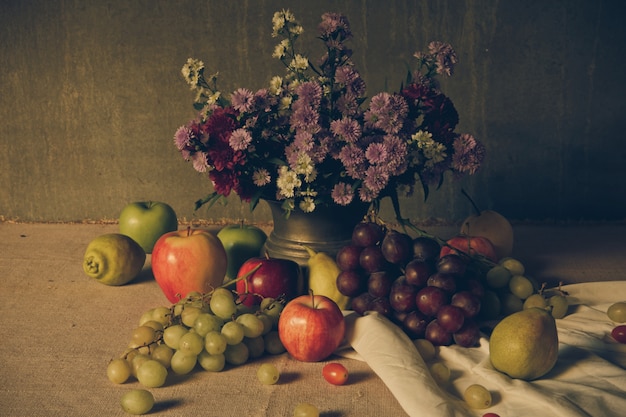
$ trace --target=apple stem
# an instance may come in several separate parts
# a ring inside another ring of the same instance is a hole
[[[309,293],[311,297],[311,304],[313,308],[316,308],[315,301],[314,292],[310,288]]]
[[[191,226],[187,226],[187,236],[188,238],[191,234]]]
[[[473,207],[476,213],[476,215],[480,215],[481,211],[480,209],[467,192],[462,187],[461,192],[469,201]]]

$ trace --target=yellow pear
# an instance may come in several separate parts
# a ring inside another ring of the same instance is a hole
[[[500,321],[495,327],[490,337],[489,346],[490,359],[494,368],[514,378],[526,380],[533,380],[541,377],[550,371],[556,363],[558,355],[558,337],[556,323],[550,312],[541,308],[534,307],[511,314]]]
[[[350,298],[340,293],[337,287],[336,282],[337,278],[341,271],[335,260],[326,253],[322,252],[317,252],[309,247],[304,246],[309,256],[307,263],[309,269],[308,278],[309,289],[315,295],[323,295],[331,299],[338,305],[341,310],[347,310]]]

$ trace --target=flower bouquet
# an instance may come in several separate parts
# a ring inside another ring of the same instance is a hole
[[[176,131],[174,141],[183,158],[199,172],[208,174],[214,191],[196,202],[196,209],[206,204],[210,205],[234,192],[254,209],[260,199],[280,201],[287,215],[297,207],[305,213],[314,211],[320,205],[348,205],[355,201],[371,204],[376,208],[383,197],[390,197],[397,215],[400,220],[398,194],[411,195],[419,182],[427,199],[429,187],[441,185],[446,170],[458,177],[475,173],[484,159],[484,146],[470,134],[454,132],[459,119],[452,101],[438,89],[437,76],[451,76],[458,57],[449,44],[431,41],[426,52],[414,53],[415,63],[397,92],[381,92],[367,99],[366,84],[355,67],[348,42],[352,36],[348,18],[336,13],[325,13],[318,28],[319,37],[326,50],[315,63],[297,51],[297,42],[304,29],[289,10],[274,13],[272,36],[282,38],[273,51],[273,57],[281,61],[286,73],[271,78],[267,87],[254,91],[241,87],[226,97],[217,87],[218,73],[208,74],[202,61],[190,58],[182,68],[182,74],[195,93],[194,106],[199,115]]]

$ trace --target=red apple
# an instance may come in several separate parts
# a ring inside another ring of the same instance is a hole
[[[511,256],[514,242],[514,234],[512,226],[508,219],[496,211],[490,210],[481,210],[466,191],[462,189],[462,192],[472,205],[475,214],[469,216],[463,221],[460,232],[462,235],[479,236],[487,238],[492,244],[499,259]]]
[[[287,303],[280,316],[278,324],[279,337],[287,352],[296,360],[307,362],[316,362],[326,359],[336,350],[343,340],[345,333],[345,322],[342,312],[336,303],[326,296],[310,294],[300,296]]]
[[[302,278],[300,267],[295,261],[291,260],[276,258],[271,258],[266,255],[266,257],[260,257],[250,258],[242,264],[237,275],[238,278],[247,277],[237,281],[236,287],[240,300],[244,305],[249,306],[260,304],[261,300],[268,297],[276,298],[282,295],[289,301],[300,294]]]
[[[166,233],[158,239],[154,246],[151,259],[153,275],[156,281],[169,301],[174,303],[185,297],[192,291],[206,293],[219,286],[223,283],[227,267],[227,257],[224,247],[218,238],[208,230],[200,229],[188,229]]]
[[[448,246],[443,245],[440,252],[440,258],[451,253],[457,253],[460,251],[471,256],[479,254],[494,262],[499,260],[495,249],[492,243],[486,237],[478,236],[457,235],[446,242]]]
[[[461,229],[461,234],[486,237],[493,245],[499,259],[511,256],[514,243],[514,232],[511,224],[503,215],[491,210],[485,210],[470,216],[463,221]]]

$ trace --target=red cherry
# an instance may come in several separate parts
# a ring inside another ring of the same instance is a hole
[[[612,330],[611,335],[617,342],[624,344],[626,344],[626,325],[619,325]]]
[[[329,363],[322,368],[322,374],[325,380],[330,383],[334,385],[343,385],[347,381],[349,373],[347,369],[343,365],[339,363],[333,362],[334,363]]]

